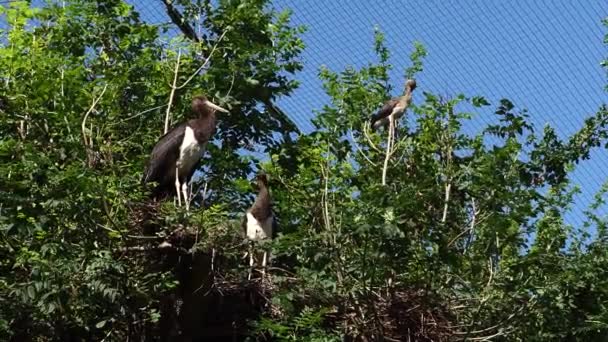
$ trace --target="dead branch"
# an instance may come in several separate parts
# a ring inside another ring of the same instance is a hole
[[[390,116],[389,117],[389,129],[387,142],[386,147],[385,157],[383,165],[382,176],[382,185],[385,186],[386,184],[387,171],[388,167],[388,163],[392,153],[392,141],[394,136],[395,130],[395,123],[394,119]]]
[[[177,59],[174,70],[174,74],[173,83],[171,87],[171,90],[169,100],[166,111],[165,118],[164,131],[163,135],[167,133],[169,128],[170,115],[170,111],[174,96],[175,93],[179,69],[181,54],[181,49],[178,49],[178,54]]]
[[[354,145],[355,145],[356,149],[365,159],[368,162],[373,166],[375,167],[376,165],[374,162],[369,159],[361,149],[358,144],[352,133],[352,126],[349,131],[349,133]]]
[[[132,115],[126,118],[114,123],[109,123],[110,126],[113,126],[127,121],[133,119],[142,115],[150,112],[164,107],[168,105],[166,104],[162,104],[164,105],[161,105],[151,108],[145,110]]]
[[[469,227],[465,229],[450,241],[447,246],[450,247],[454,242],[467,233],[472,233],[476,224],[476,220],[477,216],[479,213],[479,211],[477,211],[474,198],[472,198],[471,200],[472,212],[471,216],[472,214],[470,225]]]
[[[171,86],[171,90],[166,112],[165,118],[164,135],[168,132],[169,127],[170,115],[170,111],[173,101],[174,95],[176,90],[180,90],[190,83],[199,72],[207,66],[213,54],[226,33],[226,30],[218,39],[214,45],[209,55],[205,60],[202,65],[198,68],[196,70],[184,83],[177,87],[177,80],[179,72],[180,61],[181,55],[181,49],[178,50],[178,54],[176,64],[174,70],[174,75],[173,82]]]
[[[448,182],[445,187],[444,206],[444,208],[441,222],[444,223],[446,223],[449,204],[451,189],[452,184],[451,183],[448,179]]]
[[[83,137],[83,142],[85,147],[89,147],[91,145],[92,141],[92,137],[87,137],[86,128],[86,122],[90,114],[94,109],[97,104],[101,99],[103,95],[104,95],[108,85],[106,83],[101,93],[98,97],[94,99],[92,104],[89,108],[85,114],[81,124],[82,133]]]
[[[224,37],[227,31],[224,31],[220,37],[218,39],[212,48],[212,49],[209,55],[202,64],[197,70],[193,72],[191,76],[181,85],[175,89],[179,90],[183,88],[192,81],[193,78],[202,70],[207,67],[207,65],[209,62],[213,54],[217,48]],[[173,86],[174,88],[175,86],[175,80]]]
[[[148,246],[134,246],[124,247],[119,249],[120,252],[134,252],[132,251],[140,252],[151,251],[155,250],[166,251],[174,251],[181,252],[185,254],[190,254],[190,252],[184,248],[173,246],[170,242],[165,241],[160,244],[155,246],[154,245]]]
[[[382,153],[381,149],[376,146],[373,142],[369,133],[369,131],[370,125],[367,123],[365,123],[363,127],[363,132],[371,148],[375,150],[376,152],[381,153]]]

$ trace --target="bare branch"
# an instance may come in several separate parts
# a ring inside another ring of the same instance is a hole
[[[388,163],[392,153],[391,154],[392,142],[394,138],[395,128],[395,122],[392,116],[389,116],[389,129],[387,142],[386,147],[385,159],[384,161],[382,173],[382,185],[385,186],[387,182],[387,175]]]
[[[450,197],[452,183],[448,180],[448,182],[445,187],[444,206],[443,214],[441,222],[444,223],[446,222],[447,218],[448,209]]]
[[[106,84],[103,89],[101,93],[93,102],[85,114],[81,124],[81,127],[83,136],[83,140],[85,147],[88,147],[90,143],[87,139],[86,128],[86,122],[88,117],[102,97],[104,95],[108,85]]]
[[[471,216],[472,214],[470,225],[467,229],[465,229],[450,241],[447,246],[451,246],[454,242],[464,235],[469,232],[472,233],[476,224],[476,222],[477,216],[479,212],[477,211],[474,198],[472,198],[471,200],[472,212]]]
[[[168,105],[166,104],[162,104],[164,105],[161,105],[151,108],[145,110],[132,115],[115,123],[110,123],[109,125],[113,126],[127,121],[135,118],[147,113],[164,107]]]
[[[368,123],[365,123],[363,127],[363,132],[371,148],[378,152],[378,153],[382,153],[382,152],[373,142],[369,133],[369,128],[370,128]]]
[[[181,85],[176,88],[177,90],[184,88],[200,71],[206,67],[210,60],[213,54],[224,37],[226,33],[226,31],[224,31],[220,37],[218,39],[214,45],[209,55],[205,60],[203,64]],[[175,83],[174,81],[173,87],[175,87]]]
[[[178,53],[177,60],[175,65],[174,74],[173,85],[172,83],[171,90],[169,100],[166,111],[164,129],[164,133],[165,135],[168,131],[169,127],[170,115],[170,111],[174,96],[175,93],[179,69],[181,54],[181,49],[178,49]]]
[[[377,165],[369,159],[361,149],[358,144],[352,133],[352,126],[349,131],[349,133],[354,144],[357,150],[371,165],[375,167]]]

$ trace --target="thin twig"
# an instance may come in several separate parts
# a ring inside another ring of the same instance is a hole
[[[450,246],[457,240],[468,232],[472,232],[473,231],[476,224],[476,219],[478,212],[476,209],[475,200],[474,198],[471,199],[472,209],[472,214],[470,225],[469,227],[465,229],[450,241],[447,246],[449,247]]]
[[[181,54],[181,49],[182,48],[178,49],[178,54],[177,59],[174,70],[174,76],[173,83],[171,87],[171,90],[169,100],[167,107],[165,116],[164,133],[165,134],[167,133],[169,128],[170,114],[171,105],[172,105],[175,92],[176,88],[177,81],[179,69]]]
[[[168,105],[169,104],[165,104],[161,105],[151,108],[145,110],[137,113],[119,121],[114,123],[110,123],[109,125],[113,126],[127,121],[135,118],[147,113],[164,107]]]
[[[227,31],[224,31],[220,37],[218,39],[214,45],[209,55],[205,60],[203,64],[187,79],[184,83],[176,88],[177,90],[184,88],[200,71],[206,67],[219,44],[224,37]],[[175,81],[173,86],[175,87]]]
[[[370,125],[367,123],[365,123],[363,127],[363,132],[371,148],[375,150],[376,152],[381,153],[382,153],[381,149],[374,144],[369,133],[369,131]]]
[[[102,97],[104,95],[108,85],[106,83],[101,93],[93,102],[85,114],[81,124],[82,133],[83,137],[83,140],[85,147],[88,147],[90,143],[87,141],[86,126],[86,121],[88,117]]]
[[[371,165],[375,167],[376,165],[374,162],[369,159],[361,149],[356,141],[353,134],[352,133],[352,126],[351,129],[350,128],[349,133],[354,144],[357,150]]]

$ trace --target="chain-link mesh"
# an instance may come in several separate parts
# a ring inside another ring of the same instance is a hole
[[[463,93],[468,96],[483,95],[493,103],[503,97],[512,100],[518,108],[527,108],[538,131],[546,124],[552,125],[563,138],[580,129],[585,118],[596,111],[605,99],[605,73],[599,62],[608,55],[603,40],[606,32],[601,22],[608,13],[608,5],[602,0],[574,1],[569,0],[543,1],[496,1],[476,0],[431,2],[423,0],[403,1],[357,1],[283,0],[275,2],[276,9],[293,9],[292,23],[307,25],[308,30],[303,37],[307,47],[302,56],[305,69],[296,76],[302,85],[290,97],[280,99],[279,104],[304,132],[310,131],[313,112],[328,101],[317,75],[320,66],[325,65],[334,70],[343,70],[347,65],[361,66],[376,59],[372,49],[375,24],[385,33],[387,46],[392,53],[391,63],[395,66],[390,76],[395,90],[402,90],[402,77],[415,41],[423,42],[429,53],[424,64],[425,70],[417,76],[418,88],[413,101],[421,101],[423,90],[448,97]],[[591,160],[579,164],[572,175],[573,181],[582,187],[582,193],[576,197],[576,205],[567,217],[569,223],[578,225],[584,220],[583,213],[608,176],[608,150],[602,149],[593,151]],[[169,19],[160,0],[128,0],[141,14],[143,20],[153,23],[168,23]],[[490,112],[482,112],[467,129],[474,133],[490,121]]]

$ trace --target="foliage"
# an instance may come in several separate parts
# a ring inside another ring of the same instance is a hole
[[[234,1],[221,1],[214,7],[209,6],[203,23],[207,44],[198,44],[178,36],[169,40],[162,34],[166,29],[145,23],[125,1],[74,1],[50,2],[40,8],[31,7],[27,1],[17,1],[1,8],[10,26],[2,32],[0,52],[1,105],[0,110],[0,193],[1,263],[0,290],[2,301],[2,335],[79,336],[84,339],[100,339],[107,335],[143,334],[143,327],[158,320],[160,299],[177,284],[173,272],[150,263],[145,256],[134,256],[130,249],[143,242],[138,224],[149,216],[142,205],[147,192],[138,184],[146,157],[162,130],[178,53],[181,53],[177,84],[185,86],[177,90],[171,109],[172,122],[181,122],[187,116],[191,94],[203,92],[217,103],[231,109],[231,114],[223,118],[214,142],[208,149],[213,163],[206,162],[205,180],[208,184],[207,201],[218,204],[227,203],[235,212],[245,207],[247,197],[233,186],[233,182],[247,177],[253,171],[255,159],[242,157],[238,149],[253,150],[256,144],[271,146],[278,143],[272,133],[290,131],[289,123],[264,108],[264,103],[249,94],[252,90],[267,89],[267,97],[287,95],[298,84],[289,76],[301,68],[297,56],[303,45],[298,36],[303,29],[289,25],[289,13],[278,13],[268,9],[265,1],[252,1],[237,7]],[[189,217],[169,206],[163,206],[160,236],[169,234],[177,225],[201,222],[198,216]],[[237,24],[256,28],[249,31],[258,38],[244,36]],[[211,61],[202,72],[195,72],[208,56]]]
[[[331,102],[316,112],[313,131],[294,139],[289,134],[298,131],[273,100],[288,95],[298,86],[293,74],[301,69],[302,27],[291,26],[288,12],[276,13],[267,1],[175,1],[164,1],[175,25],[158,27],[143,22],[134,9],[121,0],[92,1],[74,0],[34,8],[20,0],[1,10],[10,26],[2,32],[0,51],[0,336],[4,339],[112,340],[169,338],[176,334],[202,334],[209,326],[198,319],[218,319],[217,325],[250,320],[244,334],[253,339],[333,341],[349,338],[416,340],[603,340],[608,336],[608,245],[605,206],[608,183],[598,192],[581,227],[568,225],[564,219],[579,190],[570,180],[570,172],[596,148],[605,148],[608,137],[608,108],[600,107],[573,136],[562,138],[549,126],[539,129],[532,124],[527,112],[505,98],[493,104],[482,96],[442,98],[418,88],[421,94],[398,126],[396,152],[389,161],[387,186],[380,185],[386,133],[366,130],[368,118],[394,91],[389,82],[390,54],[378,29],[373,44],[378,62],[337,72],[323,67],[318,73]],[[168,105],[172,124],[186,120],[190,96],[201,91],[232,112],[221,119],[195,185],[194,209],[187,213],[167,201],[153,204],[139,181],[147,155],[162,131]],[[271,242],[273,260],[270,281],[248,282],[239,220],[252,199],[251,175],[259,168],[268,173],[281,235]],[[423,71],[424,46],[416,42],[405,75],[410,78]],[[486,114],[497,119],[478,132],[464,131],[465,123]],[[184,34],[170,39],[167,31],[176,26]],[[162,250],[160,242],[170,242],[175,249]],[[262,151],[268,155],[262,161],[255,157]]]

